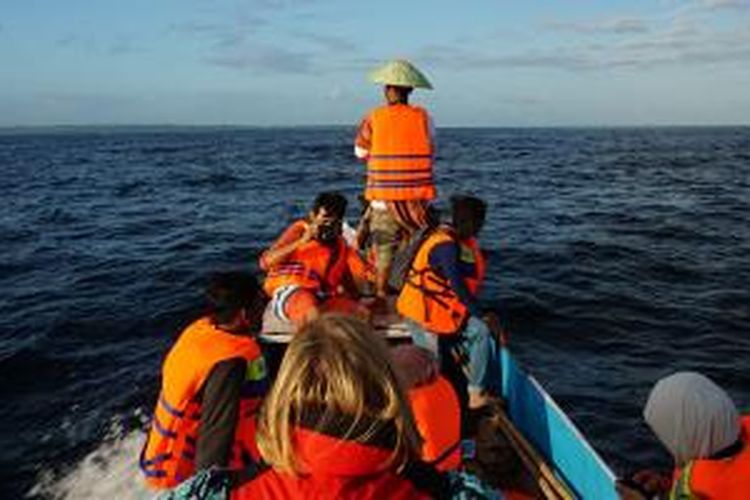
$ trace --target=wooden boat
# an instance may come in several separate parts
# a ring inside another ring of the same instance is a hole
[[[612,500],[619,498],[614,488],[615,476],[578,429],[537,381],[521,369],[507,347],[502,347],[499,377],[502,381],[502,399],[491,406],[491,410],[477,422],[472,437],[476,447],[475,458],[467,460],[466,467],[504,493],[505,498],[510,500],[536,498],[555,500],[579,499]],[[272,352],[280,353],[293,334],[290,325],[281,323],[267,309],[261,339]],[[410,341],[409,331],[399,316],[394,313],[373,318],[374,329],[394,343]]]

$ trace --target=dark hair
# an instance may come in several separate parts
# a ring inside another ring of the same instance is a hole
[[[313,204],[312,210],[315,214],[322,208],[324,208],[328,214],[341,219],[344,217],[348,203],[346,198],[342,194],[332,191],[324,192],[318,194]]]
[[[487,206],[484,201],[476,197],[468,195],[455,195],[451,197],[453,225],[460,239],[464,239],[475,236],[481,229],[484,224]]]
[[[402,103],[408,103],[409,96],[413,90],[413,87],[406,86],[392,85],[386,85],[386,89],[393,89],[397,97],[397,102]]]
[[[208,312],[215,324],[226,324],[232,322],[241,310],[250,307],[253,302],[261,291],[257,280],[253,274],[240,271],[216,272],[210,277],[210,281],[206,291],[206,296]]]

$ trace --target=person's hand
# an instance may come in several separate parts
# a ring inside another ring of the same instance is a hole
[[[637,472],[631,476],[617,481],[616,488],[622,499],[627,500],[636,500],[653,498],[669,490],[671,479],[660,472],[650,469],[645,469]]]
[[[628,486],[622,481],[618,480],[615,486],[620,499],[623,500],[648,500],[646,496],[642,494],[639,490],[632,487]]]
[[[642,486],[645,491],[656,494],[668,490],[671,484],[671,479],[660,472],[652,469],[645,469],[637,472],[632,476],[632,480],[636,483]]]
[[[313,216],[310,221],[306,223],[304,232],[299,240],[299,244],[307,243],[314,239],[317,235],[318,229],[322,218],[318,216]]]

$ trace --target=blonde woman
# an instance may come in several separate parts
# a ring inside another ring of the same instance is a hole
[[[341,498],[372,499],[425,498],[443,496],[449,488],[448,481],[432,468],[419,462],[420,440],[408,402],[397,380],[385,342],[364,323],[354,318],[335,315],[325,315],[305,325],[290,343],[273,387],[262,406],[256,439],[264,461],[269,467],[256,473],[248,480],[233,489],[232,499],[276,498]]]

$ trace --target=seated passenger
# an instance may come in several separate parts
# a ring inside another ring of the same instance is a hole
[[[321,312],[330,311],[352,314],[366,315],[367,311],[353,299],[357,293],[358,284],[368,280],[367,266],[353,249],[347,245],[342,235],[342,224],[348,202],[340,193],[325,192],[318,195],[307,218],[294,222],[260,258],[260,266],[267,274],[263,289],[270,296],[274,314],[277,319],[298,326],[317,317]]]
[[[439,470],[454,470],[461,467],[461,411],[459,398],[450,381],[439,373],[439,367],[435,358],[428,350],[409,344],[396,347],[391,352],[397,372],[407,393],[417,428],[423,440],[421,459],[435,466]]]
[[[149,485],[154,488],[170,488],[190,477],[198,470],[214,466],[241,469],[259,457],[255,443],[255,415],[268,385],[263,355],[253,335],[258,332],[264,306],[264,297],[254,276],[241,272],[215,273],[207,290],[208,314],[192,323],[185,329],[167,355],[163,365],[161,391],[154,414],[149,434],[140,457],[140,467]]]
[[[434,469],[418,462],[420,442],[411,410],[399,384],[384,341],[364,323],[354,318],[337,315],[324,315],[317,320],[306,323],[294,337],[289,345],[276,379],[260,412],[257,440],[264,461],[270,467],[256,471],[233,491],[232,499],[273,498],[404,499],[437,497],[449,490],[447,480]]]
[[[485,261],[476,237],[484,222],[486,206],[482,200],[469,196],[457,196],[452,198],[452,225],[440,225],[423,241],[412,263],[397,301],[397,311],[408,320],[414,342],[437,352],[437,342],[439,337],[447,338],[456,343],[453,351],[463,366],[468,383],[469,408],[478,408],[486,403],[486,393],[494,389],[497,347],[496,340],[487,324],[482,318],[483,314],[477,299],[477,294],[485,276]]]
[[[740,417],[734,404],[725,392],[705,376],[692,372],[678,372],[659,381],[651,391],[644,410],[644,418],[657,437],[670,452],[674,460],[675,471],[667,476],[648,470],[637,473],[630,479],[630,485],[623,483],[618,485],[622,498],[639,499],[662,495],[677,499],[701,499],[742,500],[750,498],[750,416]]]

